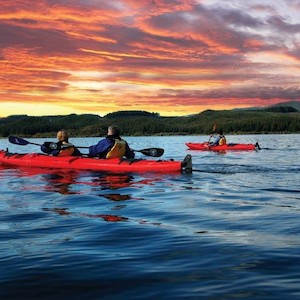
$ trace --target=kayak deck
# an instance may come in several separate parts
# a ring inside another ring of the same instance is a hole
[[[62,157],[52,156],[36,153],[17,154],[6,151],[0,150],[0,164],[8,166],[21,167],[57,169],[63,169],[86,170],[95,171],[118,172],[160,172],[164,173],[177,172],[186,172],[188,173],[192,171],[192,159],[190,154],[186,156],[183,161],[165,160],[131,159],[123,159],[115,158],[107,159],[91,158],[76,156],[70,156]]]
[[[194,143],[188,142],[190,143],[186,143],[187,147],[191,150],[211,151],[225,151],[227,150],[244,151],[259,150],[260,148],[259,144],[258,143],[254,144],[236,144],[232,143],[223,145],[213,145],[215,146],[209,145],[209,143],[208,142],[202,143]]]

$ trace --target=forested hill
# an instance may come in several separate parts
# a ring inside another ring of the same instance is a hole
[[[63,129],[67,129],[72,137],[79,136],[105,136],[109,125],[115,125],[119,127],[123,136],[138,135],[179,135],[210,134],[215,123],[227,134],[258,133],[300,133],[300,112],[292,106],[275,106],[264,109],[240,110],[230,110],[218,111],[208,110],[198,114],[190,116],[174,117],[162,117],[155,113],[151,113],[143,111],[121,111],[109,114],[103,117],[92,114],[86,114],[78,115],[74,114],[63,116],[46,116],[38,117],[23,115],[15,115],[4,118],[0,118],[0,136],[5,137],[12,135],[16,135],[20,137],[55,137],[58,130]]]

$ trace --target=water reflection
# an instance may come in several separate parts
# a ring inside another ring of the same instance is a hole
[[[63,173],[59,172],[61,173],[44,174],[42,175],[42,179],[47,183],[45,187],[45,190],[51,192],[58,192],[58,193],[67,195],[74,194],[79,194],[79,192],[77,191],[73,191],[71,190],[71,186],[76,183],[77,175],[73,173],[69,172]]]
[[[135,200],[142,200],[142,198],[131,197],[133,196],[127,193],[123,194],[116,192],[117,190],[121,190],[131,186],[143,185],[152,183],[154,179],[141,180],[137,180],[131,175],[125,175],[98,173],[91,173],[85,174],[69,172],[66,173],[57,172],[50,174],[43,174],[42,177],[47,183],[44,190],[51,192],[57,192],[61,194],[83,194],[93,192],[100,190],[101,192],[100,197],[104,197],[110,201],[125,201],[134,199]],[[105,193],[109,190],[113,190],[113,193]]]
[[[83,217],[93,218],[97,218],[102,219],[108,222],[112,222],[127,221],[128,219],[128,218],[116,215],[106,214],[97,214],[79,213],[74,213],[67,210],[69,209],[65,208],[43,208],[43,211],[47,211],[54,212],[60,215],[71,215]]]
[[[126,194],[127,195],[123,195],[117,193],[111,194],[99,195],[102,196],[107,199],[111,201],[124,201],[133,199],[130,195]]]
[[[130,194],[128,192],[124,194],[116,191],[124,190],[129,187],[136,188],[146,185],[151,185],[159,179],[156,177],[143,178],[139,175],[134,176],[130,174],[112,174],[101,172],[78,171],[70,170],[57,170],[34,168],[19,168],[17,169],[12,169],[12,175],[19,178],[24,177],[30,179],[25,181],[22,188],[25,190],[34,190],[59,193],[63,195],[86,194],[101,192],[101,193],[97,195],[111,201],[143,200],[142,198],[134,197]]]

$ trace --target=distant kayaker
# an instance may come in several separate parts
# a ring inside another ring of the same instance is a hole
[[[110,158],[120,158],[124,156],[127,158],[134,158],[135,156],[134,152],[130,149],[127,142],[120,137],[120,132],[118,128],[114,126],[109,126],[106,138],[101,140],[95,145],[90,146],[89,149],[89,156],[91,157]]]
[[[68,131],[61,129],[63,130],[58,131],[57,134],[57,138],[58,142],[56,143],[51,143],[47,142],[45,143],[41,146],[41,150],[46,153],[55,156],[80,156],[81,154],[80,152],[73,144],[69,143],[69,136],[67,132]]]
[[[225,145],[227,142],[222,130],[219,130],[217,133],[217,135],[213,134],[209,137],[212,138],[214,138],[214,141],[209,143],[210,146],[219,145]]]

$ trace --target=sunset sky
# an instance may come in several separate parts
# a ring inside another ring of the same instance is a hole
[[[293,0],[124,0],[0,0],[0,98],[1,104],[0,117],[16,114],[43,115],[94,113],[103,116],[111,112],[122,110],[143,110],[159,113],[163,116],[178,116],[201,112],[207,109],[230,109],[238,107],[267,106],[280,102],[300,101],[300,1]]]

